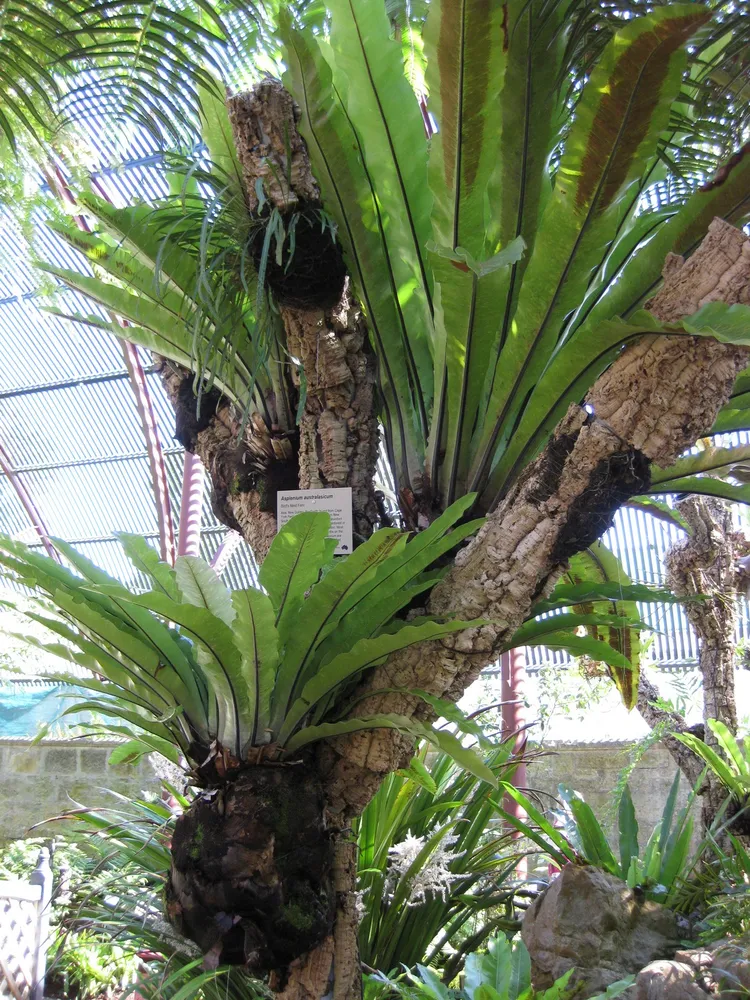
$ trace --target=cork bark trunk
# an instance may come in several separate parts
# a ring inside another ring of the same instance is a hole
[[[707,723],[710,718],[722,721],[735,734],[737,729],[737,713],[735,697],[735,636],[739,562],[748,549],[743,533],[733,531],[730,508],[722,501],[693,495],[678,505],[691,530],[691,534],[672,548],[667,557],[667,582],[676,595],[687,599],[684,610],[699,639],[699,662],[703,683],[704,719],[704,741],[721,755],[719,744]],[[710,827],[727,797],[726,790],[713,773],[709,773],[702,789],[702,822],[705,831]],[[703,594],[703,600],[689,600]]]
[[[543,452],[516,483],[429,598],[427,613],[489,619],[493,624],[397,653],[367,676],[358,691],[356,713],[389,712],[425,717],[429,714],[423,701],[405,694],[377,694],[385,689],[424,689],[437,696],[457,699],[485,666],[494,661],[536,600],[549,593],[571,557],[606,531],[619,504],[648,488],[650,462],[667,466],[711,427],[739,372],[750,360],[746,349],[699,338],[647,337],[628,348],[596,383],[583,406],[572,405]],[[352,485],[358,533],[367,534],[377,517],[374,483],[377,431],[373,412],[370,359],[359,314],[345,279],[340,298],[332,305],[282,304],[281,313],[290,355],[303,363],[308,387],[299,429],[298,480],[301,486]],[[332,740],[318,747],[316,763],[326,798],[328,824],[337,833],[335,882],[338,902],[334,934],[305,958],[293,963],[279,996],[286,1000],[357,1000],[362,983],[356,947],[355,856],[345,834],[352,817],[360,813],[388,772],[404,764],[413,750],[410,742],[392,731],[373,731]],[[295,129],[293,102],[278,84],[267,82],[252,94],[229,100],[235,138],[245,175],[249,210],[258,209],[255,181],[262,179],[266,196],[280,211],[317,202],[318,194],[303,144]],[[651,303],[652,312],[666,321],[691,313],[706,301],[747,302],[750,285],[750,245],[741,232],[716,219],[701,247],[687,263],[670,258],[663,289]],[[273,517],[251,498],[240,500],[225,485],[219,453],[226,417],[220,406],[211,424],[196,434],[197,448],[216,452],[203,459],[212,478],[219,473],[222,498],[246,537],[261,550],[273,528]]]
[[[351,487],[354,545],[370,536],[381,515],[375,483],[379,436],[375,404],[375,366],[362,313],[352,294],[339,249],[329,230],[320,231],[320,196],[304,143],[296,127],[297,111],[290,96],[277,81],[266,80],[250,93],[228,99],[228,108],[241,167],[248,212],[261,219],[273,207],[296,236],[288,270],[269,255],[267,281],[277,281],[276,302],[282,325],[282,360],[272,360],[289,397],[298,401],[298,426],[294,434],[284,433],[255,413],[241,435],[241,416],[216,391],[207,393],[197,414],[192,374],[167,361],[162,364],[162,380],[177,415],[177,439],[201,458],[211,477],[213,510],[220,521],[242,534],[261,563],[276,532],[276,495],[279,490]],[[259,184],[268,205],[259,205]],[[272,411],[274,399],[265,402]]]
[[[458,555],[454,567],[430,595],[428,614],[490,619],[494,624],[402,651],[364,680],[359,695],[386,688],[425,689],[438,696],[456,700],[486,665],[492,662],[537,599],[550,592],[570,555],[586,547],[609,527],[616,508],[626,499],[643,491],[648,482],[650,462],[666,467],[710,429],[738,374],[749,362],[748,349],[701,338],[649,336],[628,348],[594,385],[583,406],[572,405],[547,446],[489,518],[474,540]],[[706,302],[720,300],[730,304],[750,301],[750,242],[739,229],[715,219],[704,241],[686,264],[673,257],[666,262],[664,286],[649,305],[653,313],[667,322],[693,312]],[[361,811],[385,773],[403,764],[410,751],[409,742],[392,733],[357,733],[330,743],[320,750],[330,808],[344,816]],[[357,713],[394,712],[410,715],[427,715],[422,702],[403,694],[375,695],[357,703]]]
[[[351,488],[355,543],[369,537],[379,517],[374,480],[378,455],[379,433],[374,401],[375,383],[375,358],[369,346],[364,319],[352,293],[343,263],[334,253],[328,258],[330,233],[319,233],[320,224],[314,225],[311,245],[302,241],[302,218],[318,219],[320,193],[312,172],[306,146],[296,127],[299,114],[290,95],[277,81],[266,80],[251,92],[228,99],[228,108],[244,182],[248,210],[256,215],[260,210],[257,191],[260,184],[265,196],[288,224],[296,212],[296,246],[291,265],[299,256],[300,288],[276,290],[289,356],[299,362],[305,383],[299,387],[299,376],[294,373],[303,401],[299,418],[299,489]],[[341,287],[335,287],[327,280],[336,273],[340,262]],[[319,283],[314,269],[322,267]],[[324,284],[320,295],[315,288]]]

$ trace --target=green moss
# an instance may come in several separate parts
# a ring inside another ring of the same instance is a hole
[[[314,921],[313,915],[305,911],[296,902],[291,902],[284,905],[281,910],[281,915],[283,919],[297,929],[303,931],[309,930],[312,928]]]
[[[192,845],[189,852],[192,859],[197,860],[201,854],[201,847],[205,837],[205,831],[203,826],[199,823],[196,826]]]

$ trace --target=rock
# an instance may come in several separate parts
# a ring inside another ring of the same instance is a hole
[[[570,864],[563,869],[560,875],[532,905],[526,913],[522,927],[522,937],[531,957],[533,983],[536,989],[545,989],[572,967],[575,971],[570,982],[583,984],[580,997],[591,996],[605,990],[611,983],[637,973],[654,960],[671,957],[680,941],[674,913],[657,903],[638,899],[623,881],[593,867]]]
[[[735,946],[729,945],[719,949],[715,952],[712,973],[723,997],[730,998],[746,998],[750,992],[750,959],[744,955],[740,949]]]
[[[693,965],[676,961],[661,960],[650,963],[636,977],[634,1000],[706,1000],[708,994],[696,982],[696,970]]]
[[[711,967],[715,958],[709,951],[703,950],[682,950],[675,952],[673,957],[674,961],[692,966],[693,968],[703,970]]]

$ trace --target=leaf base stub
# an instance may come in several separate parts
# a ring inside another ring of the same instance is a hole
[[[210,967],[221,963],[244,964],[254,973],[285,969],[294,959],[311,950],[332,931],[335,901],[332,879],[333,841],[323,819],[323,792],[317,777],[306,765],[290,767],[255,767],[241,772],[235,780],[202,795],[177,822],[172,845],[172,867],[166,889],[167,914],[176,928],[200,946]]]

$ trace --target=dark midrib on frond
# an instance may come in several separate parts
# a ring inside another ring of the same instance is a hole
[[[413,216],[407,195],[401,167],[397,157],[391,133],[373,77],[369,59],[365,48],[358,20],[352,4],[352,0],[348,0],[352,18],[359,41],[361,51],[372,92],[376,102],[395,168],[408,222],[412,240],[417,255],[422,283],[430,314],[434,312],[426,270]]]
[[[465,407],[468,388],[469,375],[476,308],[478,285],[478,276],[472,270],[472,292],[467,327],[467,335],[457,421],[453,446],[453,454],[448,487],[447,506],[451,505],[454,499],[463,431],[466,419]]]
[[[532,54],[533,36],[531,20],[531,8],[529,7],[525,87],[524,122],[524,135],[522,163],[518,193],[518,202],[515,232],[516,237],[522,234],[523,219],[525,210],[527,179],[526,165],[529,154],[530,113],[532,89]],[[497,350],[494,359],[492,378],[488,398],[492,396],[497,375],[497,368],[500,356],[505,344],[511,317],[512,302],[518,273],[518,262],[511,265],[509,283]]]
[[[459,48],[458,96],[456,114],[456,145],[454,163],[455,178],[454,183],[454,202],[452,242],[454,251],[458,244],[460,220],[462,181],[461,177],[462,161],[464,102],[465,55],[466,35],[466,0],[461,0],[461,36]]]
[[[303,75],[301,73],[306,113],[310,131],[315,140],[320,155],[324,163],[342,213],[342,217],[348,233],[351,251],[357,271],[360,277],[360,285],[367,304],[368,316],[368,323],[378,346],[378,355],[385,367],[393,392],[398,419],[399,436],[405,463],[407,451],[404,417],[386,353],[384,349],[383,340],[375,317],[357,250],[356,245],[340,191],[321,143],[314,128],[310,108],[308,91]],[[408,466],[404,465],[404,471],[408,480]],[[298,62],[301,68],[302,63],[297,52]]]
[[[441,463],[441,443],[443,428],[447,414],[445,403],[447,388],[447,362],[443,367],[439,396],[436,392],[435,399],[440,401],[440,407],[433,406],[433,418],[436,422],[434,437],[434,445],[430,468],[430,489],[434,492],[435,486],[437,482]]]
[[[297,569],[306,544],[310,536],[311,529],[309,529],[300,544],[292,566],[287,579],[279,605],[279,610],[276,616],[274,623],[277,627],[282,614],[285,609],[285,605],[294,575]]]
[[[144,687],[149,690],[161,701],[170,708],[173,707],[169,700],[148,682],[124,663],[117,661],[124,671],[140,686]],[[106,646],[109,646],[114,649],[122,656],[129,660],[132,659],[129,655],[112,640],[105,637],[94,627],[90,625],[84,625],[85,629],[95,636],[104,652],[107,652]],[[158,714],[152,710],[152,714]],[[145,668],[142,672],[146,673]]]
[[[513,402],[517,389],[533,359],[534,353],[570,271],[574,264],[579,247],[593,220],[600,195],[608,174],[610,165],[618,150],[621,139],[625,132],[631,108],[641,80],[648,63],[660,51],[658,46],[651,54],[641,67],[629,98],[627,108],[620,124],[616,138],[582,224],[544,316],[528,349],[523,363],[507,397],[504,407],[496,422],[491,439],[486,449],[481,464],[469,489],[470,493],[475,489],[477,483],[485,473],[488,466],[508,412]]]
[[[716,496],[715,488],[700,488],[703,483],[717,483],[717,480],[711,477],[703,479],[697,476],[687,476],[676,479],[659,483],[653,488],[646,489],[639,495],[648,496],[656,496],[666,493],[671,493],[675,491],[685,492],[684,488],[679,485],[686,479],[690,480],[689,487],[689,493],[710,496]],[[725,499],[736,500],[736,496],[724,496]],[[720,481],[725,488],[733,485]],[[744,487],[733,487],[733,489],[739,490]]]
[[[46,272],[55,276],[68,288],[80,295],[95,302],[106,310],[112,310],[111,306],[93,291],[76,287],[75,281],[64,276],[71,275],[75,278],[92,278],[92,276],[65,268],[59,268],[54,265],[43,268]],[[183,346],[165,334],[161,329],[157,330],[142,321],[128,321],[130,325],[140,327],[184,356],[188,353]],[[138,296],[143,297],[149,302],[168,313],[172,318],[176,326],[187,325],[187,317],[183,317],[171,307],[149,294],[144,290],[138,289]],[[70,314],[61,312],[62,317],[73,321],[93,325],[82,318],[76,318],[76,313]],[[236,371],[237,377],[246,390],[251,386],[245,374]],[[242,363],[246,368],[246,362],[242,358]],[[212,323],[214,330],[218,332],[216,326]],[[129,283],[129,287],[136,287]],[[123,331],[128,329],[124,326]]]
[[[290,689],[284,715],[289,715],[294,689],[302,677],[306,665],[315,648],[321,633],[333,615],[340,607],[347,595],[366,573],[380,562],[386,559],[392,550],[393,542],[378,560],[377,558],[372,562],[367,562],[360,569],[356,576],[349,582],[341,593],[336,598],[321,622],[315,634],[307,646],[307,650],[301,660],[297,672]]]
[[[661,275],[659,278],[650,283],[648,287],[642,290],[641,294],[626,307],[620,314],[622,317],[626,317],[634,310],[639,307],[645,298],[650,295],[652,291],[658,287],[662,280]],[[750,191],[747,194],[742,196],[731,208],[725,211],[721,218],[726,219],[727,215],[733,214],[746,204],[750,204]],[[689,257],[701,242],[703,235],[699,238],[696,238],[689,246],[684,248],[682,253]]]
[[[251,601],[247,601],[248,610],[253,634],[253,657],[255,677],[255,696],[253,726],[251,739],[252,745],[256,745],[258,731],[261,693],[259,651],[258,646],[257,631],[254,614]]]
[[[127,602],[118,601],[114,596],[112,599],[138,632],[145,637],[145,641],[154,647],[167,664],[173,669],[181,684],[185,686],[186,690],[190,691],[190,686],[183,681],[179,671],[174,667],[173,663],[168,654],[164,652],[160,645],[146,633],[136,619],[128,609]],[[179,654],[184,656],[176,641],[169,636],[170,641],[177,647]],[[203,704],[203,700],[200,695],[197,682],[195,682],[195,688],[198,693],[199,699]],[[192,672],[191,664],[185,659],[189,670]]]
[[[356,141],[362,167],[372,194],[373,204],[378,222],[378,230],[383,251],[387,264],[387,269],[395,308],[398,314],[402,341],[408,360],[423,436],[426,440],[429,425],[418,372],[399,298],[391,265],[391,256],[386,239],[380,207],[359,135],[333,82],[332,88],[337,97],[342,111],[351,129]]]
[[[596,565],[603,577],[605,582],[611,582],[622,583],[619,580],[615,581],[611,580],[607,573],[603,563],[591,546],[586,549],[586,553],[588,556]],[[611,614],[618,615],[617,599],[610,599],[606,602],[611,605]]]
[[[626,210],[623,214],[601,260],[597,266],[595,274],[599,273],[606,263],[607,258],[625,229],[629,221],[634,221],[631,214],[634,210],[643,193],[648,188],[648,180],[660,162],[658,157],[654,157],[652,164],[642,179]],[[607,284],[601,284],[598,292],[589,303],[585,311],[577,319],[574,327],[570,327],[565,331],[564,340],[568,339],[586,320],[592,310],[606,293],[632,256],[632,251],[614,272],[612,277]],[[639,243],[650,236],[659,225],[666,224],[680,208],[675,205],[675,210],[670,217],[663,216],[654,220],[654,225],[639,239]],[[597,284],[595,276],[591,281],[583,298],[584,302],[591,289]]]
[[[565,343],[585,324],[591,313],[615,284],[629,263],[635,259],[636,248],[633,248],[612,274],[608,281],[601,283],[597,293],[590,301],[573,328],[568,333],[565,339]],[[670,222],[679,209],[677,205],[672,216],[655,219],[652,227],[644,232],[639,238],[638,243],[650,239],[654,232]]]
[[[222,660],[210,642],[187,626],[180,626],[200,643],[206,647],[215,660],[224,676],[229,688],[229,692],[234,712],[235,732],[235,743],[237,756],[240,756],[242,748],[240,742],[240,718],[239,711],[235,689],[228,672]],[[217,703],[217,730],[218,728],[218,705]]]

